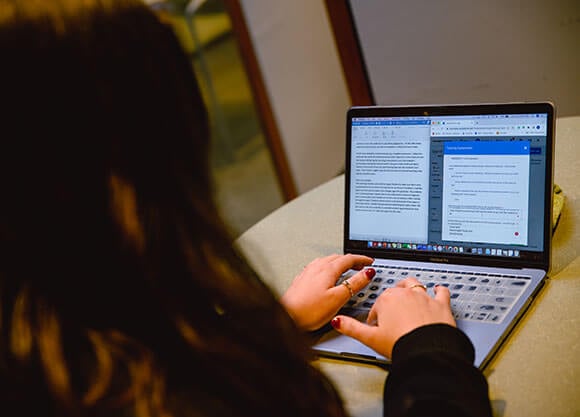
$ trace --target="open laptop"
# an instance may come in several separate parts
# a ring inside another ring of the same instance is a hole
[[[385,107],[352,107],[347,113],[345,187],[344,252],[368,255],[375,258],[376,277],[365,289],[350,299],[341,312],[364,320],[375,299],[387,288],[412,275],[428,287],[428,293],[433,296],[433,285],[447,285],[451,294],[451,306],[459,328],[465,332],[474,344],[476,353],[475,365],[481,368],[485,366],[535,297],[546,279],[550,264],[552,213],[554,110],[552,103],[511,103],[497,104]],[[314,348],[321,355],[384,364],[390,361],[354,339],[330,329],[316,341]]]

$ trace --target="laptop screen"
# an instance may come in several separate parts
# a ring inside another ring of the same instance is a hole
[[[548,103],[499,105],[418,107],[354,107],[348,111],[346,190],[345,249],[378,257],[392,256],[472,262],[520,262],[544,264],[548,262],[551,212],[553,108]]]

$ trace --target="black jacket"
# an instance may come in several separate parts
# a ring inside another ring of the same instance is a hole
[[[488,417],[493,416],[489,398],[487,381],[479,369],[473,366],[475,353],[473,345],[463,332],[451,326],[443,324],[436,324],[421,327],[400,338],[394,346],[392,358],[392,365],[385,384],[384,395],[384,415],[391,417],[405,416]]]

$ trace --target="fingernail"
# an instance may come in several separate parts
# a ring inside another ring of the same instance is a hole
[[[371,268],[369,268],[365,270],[365,274],[368,280],[371,280],[376,274],[376,273],[375,269]]]
[[[331,321],[330,323],[333,328],[335,329],[339,329],[340,327],[340,318],[338,317],[334,317]]]

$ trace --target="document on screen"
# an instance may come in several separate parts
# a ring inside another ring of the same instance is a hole
[[[444,171],[442,211],[442,238],[446,241],[471,242],[528,245],[528,216],[530,157],[530,141],[451,141],[444,144]]]
[[[350,239],[416,242],[427,242],[428,224],[429,132],[428,122],[422,124],[395,126],[387,131],[384,125],[379,132],[372,130],[370,134],[367,127],[356,128],[355,132],[358,139],[353,147],[352,158],[350,204]]]

